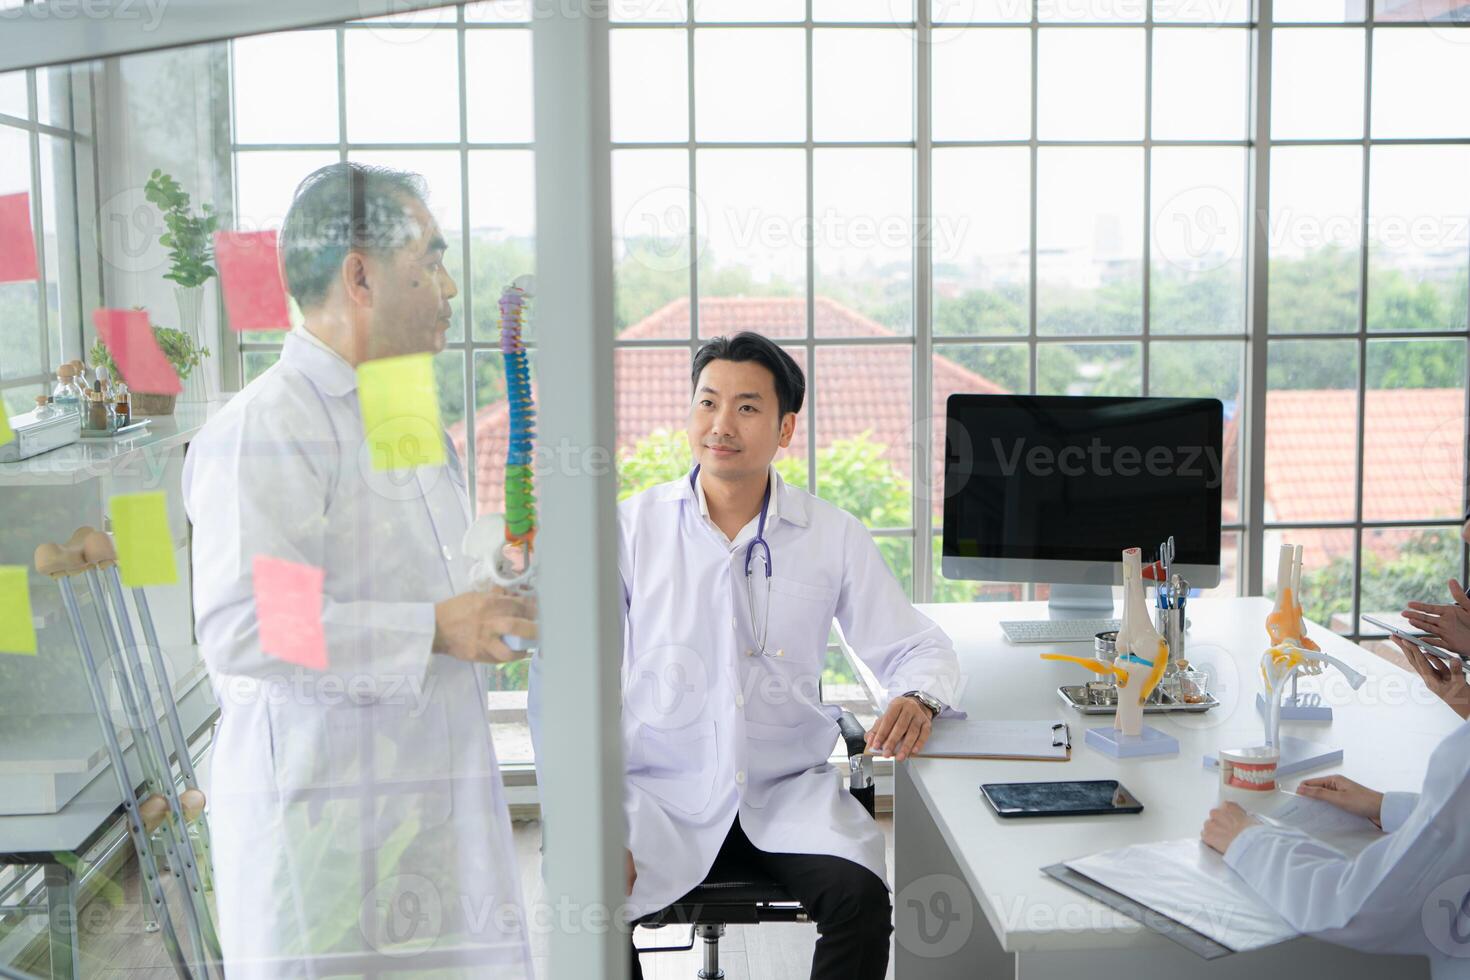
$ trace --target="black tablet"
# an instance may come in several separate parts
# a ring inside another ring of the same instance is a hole
[[[1144,808],[1140,801],[1116,780],[1073,781],[982,784],[981,790],[996,813],[1003,818],[1026,817],[1098,815],[1105,814],[1138,813]]]

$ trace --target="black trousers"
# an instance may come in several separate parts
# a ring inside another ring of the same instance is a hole
[[[763,852],[746,837],[737,816],[716,858],[715,867],[739,870],[754,867],[780,882],[803,906],[815,922],[819,933],[810,974],[812,980],[881,980],[886,972],[892,928],[890,895],[884,882],[867,868],[846,859],[824,855]],[[636,948],[632,953],[630,974],[633,980],[643,980]]]

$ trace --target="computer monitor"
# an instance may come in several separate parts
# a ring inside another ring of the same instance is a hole
[[[954,394],[946,402],[942,574],[951,579],[1053,583],[1050,602],[1054,616],[1112,610],[1112,584],[1122,584],[1120,554],[1126,547],[1141,547],[1145,562],[1156,559],[1160,543],[1172,535],[1175,543],[1174,569],[1194,587],[1214,587],[1220,580],[1223,405],[1209,398],[1090,397]]]

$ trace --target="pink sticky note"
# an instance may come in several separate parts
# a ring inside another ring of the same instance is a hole
[[[268,655],[285,662],[318,670],[325,670],[329,667],[322,615],[324,573],[320,568],[263,555],[256,555],[253,562],[254,590],[261,648]]]
[[[0,283],[33,281],[39,278],[36,250],[31,220],[31,206],[28,192],[0,196]]]
[[[276,231],[269,230],[256,232],[216,231],[214,239],[216,259],[230,327],[235,331],[256,330],[289,330],[290,322],[286,291],[281,276]]]
[[[182,386],[176,372],[163,353],[153,334],[146,311],[98,309],[93,314],[95,328],[122,374],[125,382],[133,392],[166,395],[182,393]]]

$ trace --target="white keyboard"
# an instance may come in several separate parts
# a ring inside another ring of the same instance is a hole
[[[1000,621],[1000,626],[1009,641],[1018,644],[1092,641],[1097,633],[1118,630],[1122,624],[1120,619],[1065,619],[1053,620]]]

